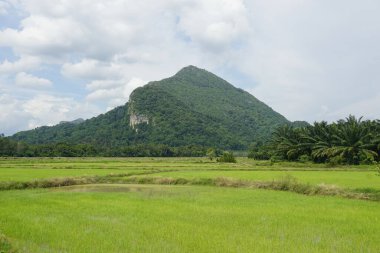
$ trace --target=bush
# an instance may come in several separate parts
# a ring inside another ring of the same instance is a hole
[[[282,156],[276,155],[272,155],[270,158],[271,165],[275,164],[273,163],[284,161],[284,158]]]
[[[344,163],[344,159],[340,156],[334,156],[336,157],[332,157],[328,159],[327,167],[334,167],[340,165]]]
[[[236,163],[236,160],[232,152],[224,152],[221,157],[217,159],[217,162],[234,163]]]
[[[208,149],[206,154],[211,161],[216,157],[216,152],[214,148],[210,148]]]
[[[311,160],[310,156],[305,154],[306,155],[301,155],[299,158],[299,162],[304,163],[311,161]]]
[[[270,158],[270,154],[268,152],[264,151],[250,151],[248,154],[248,158],[258,160],[269,160]]]

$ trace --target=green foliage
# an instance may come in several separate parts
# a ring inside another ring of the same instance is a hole
[[[371,164],[379,160],[380,148],[380,121],[364,121],[360,118],[358,119],[353,116],[349,116],[346,120],[341,120],[335,123],[329,124],[326,122],[314,123],[314,125],[301,128],[294,128],[290,126],[284,126],[279,128],[274,132],[271,143],[275,155],[283,157],[287,160],[293,161],[300,160],[300,158],[308,156],[315,162],[326,162],[333,166],[340,164]]]
[[[40,127],[35,130],[20,132],[12,136],[12,140],[21,141],[30,144],[41,144],[66,143],[70,145],[83,144],[89,144],[96,148],[133,146],[141,144],[161,144],[173,147],[178,147],[191,145],[207,147],[213,147],[231,150],[246,150],[253,141],[263,141],[268,140],[272,132],[277,126],[291,123],[282,116],[247,92],[233,86],[224,80],[211,73],[192,66],[183,69],[172,77],[159,81],[150,83],[136,90],[131,94],[129,102],[106,113],[85,121],[71,122],[62,123],[52,127]],[[149,119],[149,124],[137,124],[134,130],[130,125],[130,115],[143,115]],[[297,125],[304,124],[298,121]]]
[[[309,155],[305,154],[303,156],[302,154],[299,158],[299,162],[305,163],[311,161],[311,157]]]
[[[221,157],[217,158],[217,162],[228,163],[236,163],[236,160],[232,152],[224,152]]]
[[[206,154],[208,158],[212,161],[216,156],[216,152],[214,148],[210,148],[208,149]]]
[[[248,158],[258,160],[268,160],[271,158],[270,149],[268,146],[262,144],[264,143],[260,142],[255,142],[250,145],[250,146],[248,154]]]
[[[166,145],[158,144],[141,144],[129,146],[115,147],[98,147],[88,144],[76,144],[61,143],[51,144],[31,145],[27,145],[21,142],[17,142],[5,137],[0,137],[0,156],[7,157],[5,156],[16,157],[92,157],[96,156],[115,157],[198,157],[206,155],[206,149],[200,146],[192,145],[177,147],[170,147]]]

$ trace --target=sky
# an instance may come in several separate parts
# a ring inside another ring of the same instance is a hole
[[[376,0],[164,0],[157,1],[149,0],[0,0],[0,132],[9,135],[19,131],[79,118],[87,119],[126,103],[132,90],[150,81],[162,79],[173,75],[183,67],[190,65],[209,70],[236,86],[244,89],[290,120],[304,120],[311,122],[325,120],[329,122],[344,118],[351,114],[369,119],[380,118],[380,1]]]

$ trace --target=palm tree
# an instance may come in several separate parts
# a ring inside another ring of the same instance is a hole
[[[313,126],[308,127],[306,132],[304,136],[303,135],[304,142],[308,143],[308,146],[311,151],[311,155],[315,162],[324,162],[328,159],[328,155],[325,151],[333,146],[333,137],[335,129],[333,125],[328,125],[327,121],[323,121],[319,123],[315,122]]]
[[[373,160],[377,157],[377,153],[371,150],[371,132],[368,123],[362,121],[362,117],[358,119],[354,116],[350,115],[345,121],[340,121],[334,126],[335,130],[333,136],[333,141],[331,147],[326,147],[322,152],[329,157],[335,157],[340,156],[346,162],[349,164],[358,164],[362,160],[368,159]]]
[[[288,125],[284,125],[284,126],[277,128],[273,134],[272,143],[273,148],[274,146],[275,154],[289,160],[296,160],[304,153],[304,149],[302,139],[302,129],[294,128]]]

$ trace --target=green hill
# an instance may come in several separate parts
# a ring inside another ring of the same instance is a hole
[[[171,146],[198,145],[219,147],[229,149],[244,149],[252,142],[267,139],[276,126],[290,123],[287,119],[266,105],[244,90],[236,88],[224,80],[209,72],[193,66],[189,66],[184,68],[172,77],[159,81],[151,82],[144,86],[136,89],[131,95],[129,102],[106,113],[82,122],[64,122],[52,127],[40,127],[33,130],[16,133],[10,138],[33,144],[41,144],[63,142],[76,144],[83,143],[112,147],[144,143],[149,144],[165,144]]]

